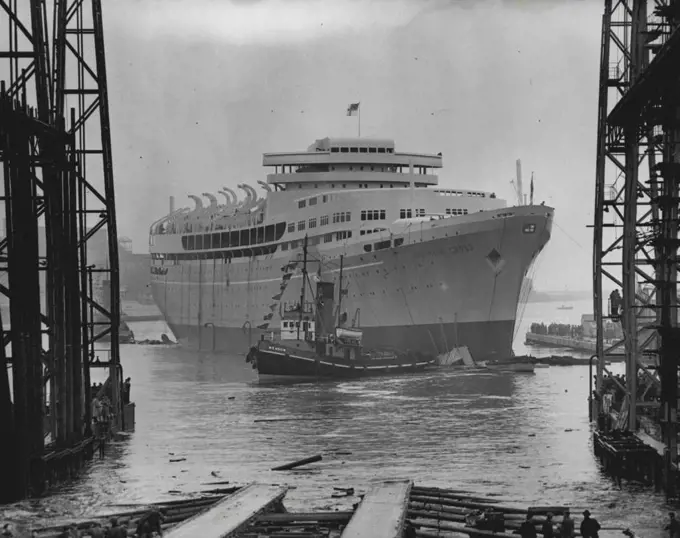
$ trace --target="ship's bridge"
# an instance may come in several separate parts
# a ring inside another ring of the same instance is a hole
[[[278,188],[293,187],[302,188],[308,184],[343,182],[350,183],[383,182],[409,184],[414,183],[417,188],[438,184],[438,179],[434,171],[442,167],[442,154],[396,153],[394,141],[390,139],[348,138],[327,138],[315,140],[305,152],[265,153],[263,157],[263,166],[274,167],[274,173],[268,175],[268,183],[273,184]]]

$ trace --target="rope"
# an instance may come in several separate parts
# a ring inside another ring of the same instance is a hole
[[[561,228],[555,220],[553,220],[553,224],[568,238],[577,246],[583,250],[585,251],[586,249],[572,237],[562,228]]]
[[[532,291],[530,287],[529,288],[525,290],[524,297],[520,299],[520,307],[519,318],[520,319],[516,320],[515,327],[513,334],[513,340],[517,335],[519,331],[520,326],[523,321],[526,308],[528,303],[528,299]],[[533,277],[538,270],[543,260],[543,257],[539,257],[535,264],[531,269],[529,278],[533,281]]]

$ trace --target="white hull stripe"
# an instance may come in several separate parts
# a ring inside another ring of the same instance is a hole
[[[372,366],[362,366],[354,367],[354,369],[372,369],[399,368],[415,366],[420,366],[434,363],[434,361],[427,361],[425,362],[408,363],[396,365]],[[353,367],[348,365],[326,362],[328,361],[318,360],[320,364],[334,367],[338,367],[350,369]],[[293,355],[288,355],[289,358],[298,359],[313,362],[318,361],[314,358],[304,357]],[[281,353],[265,350],[264,352],[274,355],[278,355],[285,358],[285,355]]]
[[[265,283],[276,282],[281,282],[282,278],[271,278],[267,279],[223,282],[224,281],[205,281],[200,283],[200,285],[217,285],[221,286],[230,285],[245,285]],[[343,267],[343,271],[350,271],[368,267],[382,265],[384,261],[380,261],[349,267]],[[174,285],[198,285],[199,282],[193,281],[172,281],[158,280],[155,282]],[[291,279],[301,278],[302,274],[292,275]],[[325,272],[335,273],[341,270],[338,268]]]

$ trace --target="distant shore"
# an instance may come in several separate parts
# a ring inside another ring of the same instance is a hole
[[[582,301],[592,299],[592,293],[589,291],[539,291],[533,290],[530,294],[528,300],[529,303],[561,302],[569,302]]]

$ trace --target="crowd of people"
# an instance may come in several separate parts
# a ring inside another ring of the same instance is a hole
[[[583,338],[583,327],[580,325],[576,325],[555,323],[551,323],[547,325],[543,323],[531,323],[531,332],[535,334],[556,336],[576,338]]]
[[[541,323],[532,323],[529,331],[535,334],[575,338],[579,339],[585,336],[594,337],[592,331],[587,333],[582,325],[577,325],[554,323],[547,324]],[[620,325],[615,324],[606,319],[603,324],[603,336],[606,341],[616,339],[622,337]]]
[[[109,385],[105,386],[101,383],[95,383],[91,385],[91,394],[93,399],[96,397],[99,401],[107,400],[110,406],[111,396],[111,389]],[[121,397],[124,405],[130,404],[131,379],[129,376],[121,386]]]
[[[518,534],[522,538],[537,538],[540,533],[543,538],[575,538],[575,522],[568,509],[564,512],[562,522],[556,524],[553,520],[553,513],[547,513],[546,518],[541,525],[539,533],[537,530],[537,522],[533,519],[535,514],[529,511],[518,530],[513,531],[513,534]],[[491,509],[477,510],[468,514],[466,518],[466,526],[471,526],[481,530],[494,533],[506,533],[504,518],[496,519],[493,514],[501,515]],[[599,538],[600,524],[595,518],[591,517],[589,510],[584,510],[583,518],[579,528],[582,538]],[[407,519],[404,538],[415,538],[417,525]]]
[[[91,406],[92,425],[95,437],[99,440],[99,455],[103,458],[105,453],[106,441],[110,438],[111,432],[111,423],[116,411],[111,404],[111,388],[100,383],[96,383],[91,386]],[[121,390],[121,395],[124,405],[130,404],[131,377],[128,377],[122,385]]]
[[[563,538],[571,538],[575,536],[575,523],[568,509],[564,514],[561,524],[555,530],[555,524],[551,513],[546,514],[546,520],[542,523],[541,532],[543,538],[553,538],[556,536]],[[588,509],[583,512],[583,518],[580,527],[580,533],[583,538],[599,538],[600,524],[595,518],[592,517]],[[520,535],[523,538],[537,538],[536,524],[532,519],[533,514],[529,512],[526,517],[526,519],[515,533]]]

